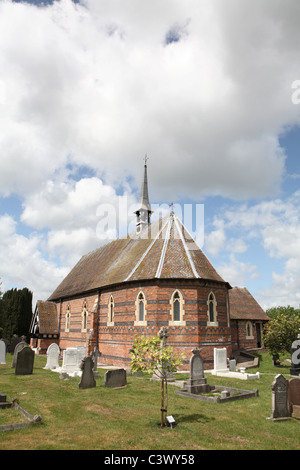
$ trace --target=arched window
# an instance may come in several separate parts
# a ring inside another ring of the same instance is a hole
[[[184,301],[182,293],[178,290],[177,290],[175,291],[174,291],[171,297],[170,303],[171,305],[171,320],[170,324],[173,325],[179,324],[184,326],[185,322],[183,320],[183,307]]]
[[[145,311],[145,299],[143,293],[140,293],[138,297],[138,320],[139,322],[143,322],[144,321]]]
[[[68,332],[69,332],[70,324],[70,318],[71,316],[70,307],[68,304],[66,313],[65,317],[66,321],[65,319],[65,331]]]
[[[88,313],[86,300],[83,304],[82,317],[82,330],[83,332],[87,331],[87,327]]]
[[[179,322],[180,320],[180,297],[178,293],[179,292],[175,292],[174,296],[173,297],[173,321],[176,322],[176,321]]]
[[[253,339],[253,328],[252,323],[251,321],[247,321],[246,326],[246,338],[249,339]]]
[[[111,296],[109,302],[109,322],[112,323],[113,323],[114,319],[114,301],[113,296]]]
[[[217,318],[217,310],[216,308],[217,304],[215,296],[213,293],[214,292],[210,292],[208,296],[208,302],[207,300],[208,309],[208,313],[207,311],[208,317],[208,325],[211,326],[216,326],[218,325]]]
[[[140,325],[146,325],[145,314],[146,316],[146,301],[145,294],[141,291],[140,291],[137,296],[136,301],[136,319],[135,324]]]

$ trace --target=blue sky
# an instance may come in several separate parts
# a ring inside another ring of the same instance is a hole
[[[265,309],[274,305],[300,305],[300,176],[299,159],[300,137],[300,105],[292,100],[294,82],[300,79],[300,34],[298,24],[300,9],[299,1],[279,2],[272,0],[191,0],[184,2],[177,0],[153,1],[146,4],[136,0],[21,1],[0,1],[0,275],[3,291],[13,287],[27,287],[34,292],[34,301],[47,298],[82,255],[117,235],[113,230],[101,233],[103,208],[111,207],[118,220],[119,235],[126,233],[128,220],[133,225],[132,213],[139,196],[145,152],[149,155],[148,168],[150,200],[154,204],[204,205],[204,242],[195,234],[202,249],[224,279],[233,285],[246,286]]]

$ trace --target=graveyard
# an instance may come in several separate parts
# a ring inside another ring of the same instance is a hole
[[[31,416],[41,418],[27,427],[0,433],[0,450],[167,450],[295,450],[300,448],[299,433],[300,420],[293,418],[285,420],[272,420],[272,386],[276,376],[281,375],[287,380],[291,378],[289,365],[274,366],[269,352],[264,352],[259,355],[259,367],[251,369],[251,373],[259,373],[259,378],[245,382],[233,377],[214,376],[205,372],[205,379],[200,382],[224,389],[246,389],[250,391],[259,390],[258,395],[243,400],[221,401],[202,401],[188,398],[175,393],[179,388],[171,384],[168,385],[169,391],[168,413],[174,417],[177,426],[160,428],[160,383],[152,380],[145,374],[135,376],[128,374],[123,386],[115,388],[108,385],[108,369],[98,367],[94,385],[88,388],[80,387],[81,377],[64,375],[46,368],[47,362],[46,356],[35,356],[32,373],[18,375],[12,367],[13,354],[6,354],[6,363],[0,364],[0,394],[5,394],[7,403],[17,398],[19,406]],[[0,426],[25,421],[16,407],[0,409]],[[195,377],[191,379],[188,373],[176,373],[176,380],[190,382],[194,385]],[[86,360],[87,371],[90,365]],[[60,359],[60,367],[64,365]]]

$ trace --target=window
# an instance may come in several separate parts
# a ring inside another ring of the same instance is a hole
[[[177,291],[174,291],[171,297],[171,320],[170,324],[173,325],[179,324],[181,325],[185,325],[185,321],[183,321],[183,307],[184,301],[182,293],[178,290],[175,290]]]
[[[246,324],[246,338],[249,339],[253,339],[253,331],[252,322],[248,321]]]
[[[83,304],[82,317],[82,331],[85,332],[87,331],[87,325],[88,315],[87,304],[85,300]]]
[[[70,310],[70,306],[68,304],[66,313],[65,318],[66,318],[65,329],[66,332],[69,332],[70,324],[70,318],[71,314]]]
[[[146,316],[146,300],[145,295],[142,291],[138,293],[136,300],[136,319],[135,324],[140,325],[146,325],[145,314]]]
[[[114,323],[114,299],[112,295],[111,295],[109,300],[108,309],[108,325],[113,325]]]
[[[139,296],[139,316],[138,321],[140,322],[144,321],[144,297],[142,293]]]
[[[208,307],[208,313],[207,311],[208,317],[208,323],[207,321],[208,326],[218,326],[217,317],[217,312],[216,308],[217,304],[215,296],[212,291],[209,294],[207,303]]]

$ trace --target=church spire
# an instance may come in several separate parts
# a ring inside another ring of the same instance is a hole
[[[135,212],[137,217],[136,228],[136,232],[139,233],[143,230],[142,229],[150,224],[150,219],[152,212],[151,206],[149,201],[148,188],[147,166],[147,162],[148,158],[146,153],[144,160],[144,175],[142,184],[141,189],[140,198],[138,208]]]

